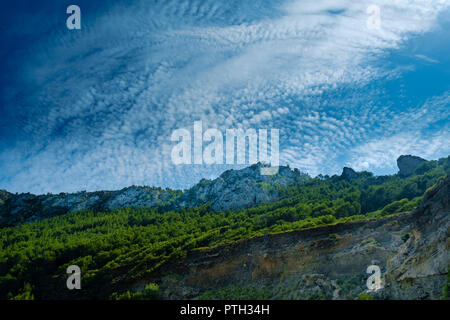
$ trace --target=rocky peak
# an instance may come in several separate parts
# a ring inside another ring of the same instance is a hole
[[[358,177],[358,173],[356,171],[349,167],[344,167],[341,176],[342,177],[345,179],[353,179]]]
[[[11,194],[5,190],[1,189],[3,190],[0,190],[0,200],[3,201],[4,201],[9,198]]]
[[[417,168],[417,167],[421,165],[423,163],[428,161],[424,159],[417,156],[409,155],[401,155],[397,160],[397,165],[399,169],[398,175],[403,176],[407,176],[412,175]]]
[[[290,186],[303,183],[308,179],[308,175],[301,173],[298,169],[293,170],[286,166],[280,166],[276,175],[261,175],[261,168],[266,165],[258,163],[240,170],[227,170],[215,180],[203,180],[184,193],[180,198],[177,205],[181,207],[188,207],[197,206],[205,203],[210,202],[212,210],[221,211],[232,209],[240,209],[253,207],[263,202],[268,202],[280,200],[281,194],[280,189]]]

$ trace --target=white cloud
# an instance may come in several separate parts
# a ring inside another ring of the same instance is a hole
[[[389,137],[385,137],[368,142],[353,149],[350,153],[353,156],[347,164],[356,170],[381,170],[384,172],[393,172],[397,169],[396,160],[400,155],[412,154],[427,159],[433,159],[439,157],[446,157],[450,152],[448,141],[450,141],[450,133],[447,131],[437,133],[430,137],[425,137],[412,133],[399,134]]]

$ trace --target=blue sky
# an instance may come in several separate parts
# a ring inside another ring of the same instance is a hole
[[[395,159],[402,154],[415,154],[431,160],[450,155],[450,2],[445,0],[400,1],[243,0],[91,1],[18,1],[9,5],[2,4],[0,37],[2,42],[0,50],[0,188],[15,192],[70,192],[82,190],[116,189],[131,185],[149,185],[185,189],[203,178],[214,178],[227,169],[242,166],[219,165],[173,165],[170,156],[174,143],[170,141],[171,132],[180,127],[192,130],[194,121],[202,121],[205,128],[216,128],[224,132],[229,128],[280,129],[280,163],[290,165],[310,174],[340,174],[343,165],[380,174],[391,174],[397,171]],[[80,5],[82,15],[82,29],[74,31],[66,28],[66,7],[71,4]],[[380,29],[369,29],[367,7],[377,5],[380,9]]]

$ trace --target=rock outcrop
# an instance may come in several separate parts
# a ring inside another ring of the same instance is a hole
[[[259,163],[240,170],[227,170],[216,179],[211,181],[205,179],[201,181],[182,195],[177,202],[177,207],[194,207],[209,202],[211,203],[211,208],[216,211],[224,211],[230,209],[241,209],[254,207],[261,203],[279,200],[282,195],[281,190],[289,186],[304,183],[308,178],[307,174],[302,174],[296,169],[292,170],[286,166],[279,167],[278,173],[274,175],[260,175],[262,164]]]
[[[428,161],[424,159],[417,156],[407,155],[401,155],[397,160],[397,165],[399,169],[398,175],[405,177],[413,174],[414,172],[422,163],[426,162]]]
[[[399,299],[407,299],[411,297],[418,299],[438,298],[442,290],[445,276],[450,265],[450,179],[448,176],[445,180],[441,180],[436,187],[425,194],[423,205],[412,213],[413,221],[411,225],[410,235],[407,241],[393,257],[387,263],[386,279],[388,285],[384,294]]]
[[[345,179],[353,179],[358,177],[358,173],[354,170],[353,169],[348,167],[344,167],[341,176],[342,177]]]

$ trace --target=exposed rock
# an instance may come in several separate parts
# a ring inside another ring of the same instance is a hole
[[[203,180],[183,194],[177,203],[178,207],[191,207],[200,205],[211,201],[211,209],[218,211],[232,209],[237,209],[254,207],[261,203],[279,200],[281,196],[281,189],[293,185],[304,183],[309,177],[305,174],[300,173],[297,169],[292,170],[288,167],[284,166],[279,167],[278,173],[274,175],[261,175],[260,170],[263,165],[259,163],[241,170],[230,170],[226,171],[213,181]]]
[[[341,176],[342,177],[346,179],[353,179],[358,177],[358,175],[356,171],[351,168],[347,167],[344,167]]]
[[[417,167],[421,165],[423,163],[428,161],[424,159],[417,156],[407,155],[401,155],[397,160],[397,165],[399,169],[398,175],[403,176],[407,176],[412,175],[417,168]]]
[[[0,190],[0,200],[3,202],[9,198],[11,194],[12,193],[10,193],[5,190]]]
[[[438,298],[442,291],[445,276],[450,265],[450,221],[449,217],[450,207],[450,180],[448,176],[445,180],[441,180],[436,187],[428,192],[424,197],[424,204],[413,212],[414,223],[411,227],[411,235],[405,245],[401,247],[397,254],[388,261],[386,278],[388,285],[387,294],[400,299],[406,299],[412,295],[418,299]]]

